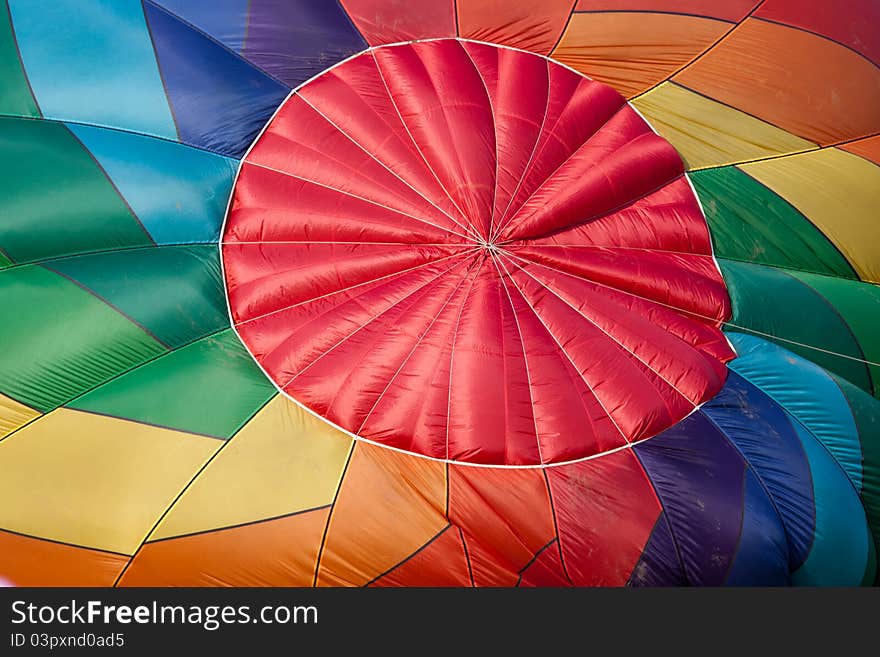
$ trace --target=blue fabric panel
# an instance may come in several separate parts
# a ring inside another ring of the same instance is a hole
[[[230,51],[157,6],[146,2],[144,7],[152,35],[160,67],[181,140],[186,143],[237,158],[241,157],[275,110],[286,97],[290,90]]]
[[[829,450],[844,469],[855,487],[860,491],[862,484],[862,454],[858,431],[848,403],[840,388],[827,372],[817,365],[798,356],[773,343],[754,336],[730,332],[728,336],[740,356],[729,364],[730,368],[755,385],[803,424]]]
[[[857,586],[861,584],[870,561],[872,542],[868,530],[865,512],[858,495],[840,466],[815,436],[802,427],[797,426],[797,431],[809,460],[812,474],[816,512],[815,537],[808,555],[803,565],[793,573],[792,580],[795,585],[818,586]]]
[[[745,475],[744,504],[744,512],[740,540],[733,563],[727,577],[726,584],[736,586],[784,586],[790,584],[789,552],[788,541],[777,511],[760,482],[751,470],[747,470]]]
[[[243,51],[245,57],[281,80],[293,86],[301,84],[336,63],[367,48],[367,44],[338,2],[331,0],[251,0],[247,35]],[[402,7],[400,11],[413,11]]]
[[[71,124],[69,128],[95,157],[155,241],[162,244],[217,242],[237,166],[237,161],[173,142],[100,128]]]
[[[778,512],[777,521],[781,523],[788,538],[788,564],[790,571],[798,568],[806,557],[814,534],[814,510],[813,489],[809,466],[804,450],[788,415],[774,402],[757,388],[734,372],[730,372],[724,388],[718,395],[703,406],[700,410],[715,423],[742,454],[765,490],[767,495]]]
[[[735,448],[709,419],[697,411],[673,427],[633,448],[647,473],[667,514],[688,581],[695,585],[719,585],[723,583],[738,542],[743,511],[743,489],[744,461]]]
[[[648,542],[628,581],[628,585],[634,587],[677,586],[685,586],[688,582],[683,572],[665,512],[661,512],[657,520]]]
[[[35,96],[44,116],[48,118],[106,126],[177,140],[177,134],[163,86],[140,1],[136,0],[53,0],[47,3],[28,0],[11,0],[9,4],[23,63]]]
[[[183,19],[235,51],[240,51],[243,45],[247,27],[249,0],[212,0],[199,2],[191,0],[158,0],[154,3],[165,8],[171,13]]]

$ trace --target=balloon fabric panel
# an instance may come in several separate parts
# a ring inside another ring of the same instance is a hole
[[[406,11],[406,0],[339,0],[356,27],[371,46],[387,44],[426,38],[451,37],[457,36],[456,12],[457,0],[438,0],[424,4],[416,11]]]
[[[175,119],[180,141],[222,154],[240,157],[276,106],[287,94],[289,87],[256,68],[250,63],[185,25],[171,15],[147,2],[144,7],[164,85]]]
[[[94,2],[3,0],[0,20],[0,345],[0,584],[43,586],[851,586],[876,584],[880,521],[880,427],[876,213],[880,87],[876,2],[844,0],[828,13],[820,3],[783,0],[444,0],[432,3],[391,0],[98,0]]]
[[[610,85],[629,98],[644,92],[663,81],[722,37],[731,28],[727,22],[696,16],[638,12],[640,13],[574,13],[556,49],[552,53],[553,57],[592,78]],[[627,44],[623,50],[620,44]]]
[[[30,87],[19,58],[18,47],[14,34],[8,7],[5,12],[0,12],[0,75],[2,94],[0,98],[0,113],[16,116],[37,117],[41,114],[35,103]]]
[[[177,131],[168,102],[141,3],[129,0],[83,4],[74,0],[59,0],[48,5],[19,0],[8,0],[7,5],[15,27],[15,34],[28,82],[44,117],[122,129],[169,139],[177,139]],[[89,93],[79,93],[82,88],[89,88]]]
[[[659,86],[639,96],[632,103],[659,132],[674,144],[691,172],[721,165],[808,150],[816,145],[754,117],[690,91],[671,82],[665,82]]]
[[[636,11],[666,12],[705,16],[733,23],[739,22],[762,3],[757,0],[577,0],[574,8],[576,12],[586,12],[617,11],[621,12]]]
[[[794,0],[766,0],[753,12],[756,17],[797,27],[820,35],[857,51],[875,64],[880,65],[880,38],[870,26],[880,20],[880,8],[870,0],[844,0],[835,4],[835,12],[825,11],[821,3],[805,3]],[[858,16],[858,20],[853,20],[853,16]]]
[[[368,439],[444,459],[509,464],[562,461],[584,455],[561,437],[575,434],[575,426],[545,421],[528,406],[554,404],[539,391],[553,382],[540,351],[555,348],[557,377],[582,379],[589,423],[613,424],[621,438],[597,442],[588,452],[613,448],[669,426],[722,385],[721,363],[732,356],[711,322],[688,326],[687,315],[670,315],[668,326],[650,336],[677,355],[672,360],[640,342],[652,329],[637,316],[654,302],[702,315],[726,315],[726,296],[710,254],[708,234],[691,189],[682,183],[680,158],[612,91],[554,65],[536,83],[548,93],[543,131],[494,137],[494,114],[506,110],[496,80],[505,60],[536,61],[530,54],[446,40],[383,48],[336,67],[331,80],[317,88],[322,101],[331,90],[353,104],[367,102],[342,92],[341,81],[375,105],[376,91],[388,94],[382,114],[401,127],[440,188],[433,221],[420,219],[411,194],[428,176],[401,177],[413,167],[411,149],[402,165],[389,157],[399,149],[371,154],[331,119],[315,112],[308,91],[294,93],[247,156],[233,198],[223,246],[233,316],[241,336],[279,388],[341,426]],[[289,207],[327,193],[376,205],[369,239],[314,240],[329,228],[322,220],[312,228],[313,214],[290,210],[302,219],[270,225],[258,207]],[[670,199],[680,203],[673,215],[656,214],[657,225],[687,226],[689,253],[666,254],[670,242],[653,242],[645,251],[615,252],[645,238],[637,226],[613,234],[599,221],[575,236],[585,216],[601,217],[642,197],[646,213]],[[425,400],[406,394],[417,363],[428,354],[448,356],[447,392]],[[588,365],[588,351],[598,349],[616,359],[616,367],[649,384],[641,396],[611,389],[596,393],[593,385],[610,374],[599,361]],[[530,149],[535,153],[516,186],[499,192],[491,174],[507,167],[498,157]],[[318,150],[318,140],[365,161],[359,186]],[[382,244],[403,223],[434,229],[423,245],[401,236]],[[618,288],[645,301],[645,307],[600,299]],[[611,413],[624,399],[650,411],[639,417]],[[506,442],[482,444],[473,437],[498,435],[502,421],[509,427]],[[454,141],[469,124],[486,136],[481,142]],[[509,381],[474,378],[472,371],[506,370]],[[612,187],[607,180],[620,167],[632,172]],[[506,244],[487,260],[482,244]],[[702,293],[694,296],[687,278],[700,278]],[[699,330],[703,345],[691,351],[686,345]],[[585,294],[594,297],[598,313],[581,305]],[[394,364],[377,382],[375,373],[381,362]],[[408,344],[397,331],[425,336]],[[630,310],[622,328],[614,327],[624,307]],[[290,148],[316,155],[293,159]],[[364,79],[372,79],[378,90],[364,90]],[[553,238],[559,243],[532,245],[532,241]],[[397,88],[396,79],[409,81],[410,88]],[[597,251],[582,249],[584,237]],[[569,327],[582,324],[579,337]],[[323,321],[313,321],[319,307]]]
[[[875,164],[880,164],[880,136],[876,136],[861,140],[857,140],[840,146],[840,149],[858,155]]]
[[[730,36],[691,66],[671,78],[678,84],[748,112],[807,140],[826,145],[872,134],[877,131],[880,112],[880,68],[859,55],[828,40],[800,30],[753,18],[745,20]]]

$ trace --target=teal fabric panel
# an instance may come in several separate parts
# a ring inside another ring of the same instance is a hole
[[[217,241],[237,168],[237,161],[177,143],[95,127],[70,124],[69,128],[94,156],[155,241],[160,244],[204,243]]]
[[[53,0],[49,2],[29,0],[10,0],[9,4],[22,61],[36,99],[45,117],[113,127],[177,140],[177,133],[163,85],[141,3],[137,0]]]

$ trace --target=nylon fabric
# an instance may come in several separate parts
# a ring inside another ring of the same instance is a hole
[[[873,0],[828,3],[784,0],[154,0],[2,0],[0,12],[0,586],[543,586],[876,586],[880,507],[877,196],[880,155],[880,40]]]
[[[283,106],[245,160],[234,193],[222,245],[231,312],[237,333],[280,390],[344,429],[369,440],[443,460],[520,465],[562,462],[618,448],[671,426],[721,387],[731,351],[718,328],[729,312],[727,295],[712,258],[708,229],[677,154],[613,90],[527,53],[449,39],[377,49],[343,64],[298,91]],[[330,201],[352,220],[345,229],[315,209]],[[536,75],[516,87],[501,84],[520,68]],[[381,125],[390,126],[394,140],[377,140]]]

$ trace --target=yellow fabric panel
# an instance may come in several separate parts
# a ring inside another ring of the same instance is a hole
[[[632,97],[669,77],[711,45],[731,27],[729,23],[709,18],[673,14],[630,12],[612,12],[608,13],[574,13],[560,41],[550,56],[596,80],[611,85],[626,97]]]
[[[808,153],[749,164],[741,165],[741,169],[764,184],[794,205],[807,217],[833,242],[849,261],[863,280],[880,284],[880,222],[877,217],[880,206],[880,167],[856,155],[834,148],[827,148]]]
[[[351,438],[307,412],[282,395],[278,395],[238,432],[181,497],[151,536],[153,540],[246,523],[331,504],[351,447]]]
[[[734,163],[770,156],[807,150],[816,145],[761,120],[712,100],[672,83],[667,82],[631,102],[660,134],[671,142],[683,157],[689,170]]]
[[[0,393],[0,440],[25,424],[40,416],[40,412],[22,404]]]
[[[218,440],[108,417],[61,408],[51,412],[0,443],[0,527],[25,534],[131,555],[162,514],[198,470],[223,443]]]

